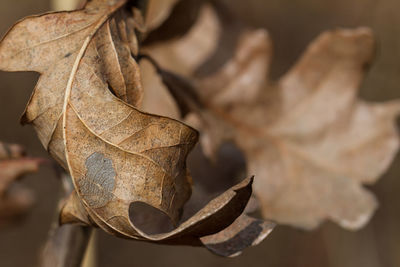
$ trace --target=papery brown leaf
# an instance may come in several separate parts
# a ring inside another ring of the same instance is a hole
[[[275,223],[253,218],[246,215],[241,215],[235,222],[222,232],[201,238],[202,243],[209,249],[217,254],[228,257],[233,257],[239,255],[242,251],[244,249],[248,247],[257,245],[267,237],[275,227]]]
[[[200,237],[219,232],[228,226],[242,213],[251,194],[252,178],[246,179],[212,201],[191,218],[166,232],[152,229],[149,233],[136,225],[145,217],[143,227],[147,226],[146,222],[157,222],[157,218],[148,221],[146,216],[152,212],[171,221],[175,226],[179,222],[181,211],[191,192],[191,179],[186,169],[186,157],[197,141],[197,132],[183,123],[167,118],[141,112],[136,107],[140,106],[143,93],[141,88],[139,67],[133,57],[138,51],[135,30],[141,29],[141,15],[135,7],[131,12],[129,2],[122,0],[92,0],[81,10],[70,12],[56,12],[27,18],[18,23],[9,31],[0,44],[0,68],[9,71],[37,71],[41,75],[23,117],[23,123],[32,123],[44,146],[71,174],[76,191],[68,200],[61,216],[61,221],[76,221],[96,225],[108,232],[119,236],[142,240],[172,244],[202,245]],[[143,212],[136,212],[138,207],[142,207]]]
[[[27,158],[23,157],[24,151],[21,146],[13,144],[8,144],[0,142],[0,226],[7,224],[18,218],[26,213],[32,205],[35,200],[31,191],[20,186],[12,186],[20,177],[26,174],[35,172],[38,170],[41,160],[34,158]]]
[[[271,44],[267,33],[262,30],[242,31],[234,57],[216,72],[203,78],[196,77],[196,69],[205,63],[198,60],[192,63],[188,59],[192,53],[210,53],[209,46],[202,46],[186,41],[197,29],[206,27],[210,21],[199,20],[196,27],[184,38],[149,48],[148,54],[163,67],[195,82],[194,88],[208,108],[197,110],[187,118],[187,122],[201,131],[201,140],[203,151],[213,158],[220,145],[227,141],[233,141],[246,155],[249,174],[256,175],[254,191],[260,202],[264,218],[308,229],[316,228],[323,219],[330,219],[349,229],[359,229],[367,223],[378,205],[374,196],[362,186],[376,181],[389,166],[398,149],[399,143],[395,120],[400,110],[400,104],[397,100],[386,103],[371,103],[358,99],[358,93],[365,71],[373,56],[374,42],[371,30],[364,28],[352,30],[341,29],[324,33],[313,42],[296,65],[275,84],[270,83],[267,78],[271,56]],[[163,79],[170,88],[176,87],[176,83]],[[220,29],[220,25],[214,23],[210,32]],[[180,48],[181,53],[176,57],[171,51]]]

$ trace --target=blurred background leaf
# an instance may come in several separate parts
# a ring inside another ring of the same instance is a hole
[[[132,266],[133,258],[138,266],[245,266],[308,267],[317,266],[340,267],[393,267],[400,266],[400,197],[400,157],[397,158],[392,166],[376,185],[370,188],[376,195],[380,203],[380,207],[371,222],[363,230],[356,232],[348,232],[330,223],[324,224],[319,230],[312,232],[305,232],[287,227],[278,227],[265,242],[259,246],[246,251],[242,256],[234,259],[224,259],[216,257],[205,250],[193,248],[158,246],[118,239],[99,232],[99,266]],[[321,0],[222,0],[244,20],[254,26],[267,28],[274,43],[274,58],[272,64],[272,77],[276,78],[285,73],[300,55],[310,41],[324,30],[340,27],[370,26],[374,31],[378,44],[375,62],[369,72],[361,90],[361,97],[368,100],[382,101],[400,97],[400,17],[397,13],[400,7],[399,0],[356,0],[352,1],[340,0],[335,1]],[[45,239],[53,216],[60,188],[51,170],[45,168],[32,178],[23,182],[35,191],[38,197],[37,204],[25,222],[0,233],[0,252],[1,266],[32,266]],[[18,121],[31,92],[32,87],[38,76],[31,73],[2,73],[0,75],[0,123],[1,127],[0,139],[8,142],[21,143],[35,156],[47,156],[30,126],[21,128]],[[17,20],[25,16],[44,12],[51,9],[49,0],[13,0],[0,2],[0,31],[2,35]]]

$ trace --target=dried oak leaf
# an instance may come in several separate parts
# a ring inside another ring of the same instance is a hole
[[[4,143],[0,142],[0,227],[10,223],[21,217],[23,215],[25,215],[34,202],[34,198],[32,192],[29,190],[20,186],[13,186],[16,181],[22,176],[29,173],[35,172],[39,169],[40,159],[29,158],[23,157],[24,151],[22,147],[18,145]]]
[[[138,48],[135,30],[141,30],[141,16],[137,9],[130,9],[130,2],[122,0],[92,0],[81,10],[69,12],[54,12],[27,18],[13,26],[0,44],[0,69],[10,71],[37,71],[41,75],[21,121],[33,125],[45,147],[71,174],[76,191],[69,199],[61,216],[61,221],[76,221],[98,226],[104,230],[115,235],[133,239],[170,244],[211,245],[213,251],[226,256],[236,255],[242,247],[231,243],[246,232],[247,244],[256,244],[273,226],[251,218],[239,217],[251,195],[252,178],[246,179],[212,201],[191,218],[166,232],[157,228],[148,229],[147,225],[157,225],[158,218],[165,217],[175,225],[179,222],[181,211],[191,192],[191,179],[185,164],[187,155],[197,141],[197,132],[184,124],[175,120],[145,113],[138,110],[143,95],[139,68],[132,55],[137,53]],[[210,240],[201,238],[215,234],[219,235]]]
[[[201,85],[210,90],[207,98],[211,104],[219,107],[231,119],[223,120],[236,131],[230,136],[219,132],[207,139],[214,139],[214,144],[206,140],[202,142],[210,145],[206,151],[213,151],[224,138],[233,138],[239,146],[247,155],[250,172],[259,176],[254,191],[261,203],[263,215],[283,223],[295,225],[310,229],[316,227],[324,218],[331,219],[347,229],[357,229],[367,224],[377,205],[374,196],[361,185],[372,184],[382,175],[389,166],[398,150],[399,140],[395,120],[400,111],[400,102],[396,100],[385,103],[369,103],[358,98],[358,91],[368,65],[373,57],[374,42],[371,30],[364,28],[352,30],[338,30],[324,33],[313,42],[295,66],[274,85],[268,85],[267,81],[261,82],[267,72],[256,73],[253,79],[258,87],[247,87],[246,82],[250,75],[254,75],[254,68],[259,57],[259,47],[251,45],[257,36],[244,37],[239,45],[236,57],[214,76],[203,80]],[[217,87],[216,79],[221,83],[226,82],[224,87]],[[265,35],[264,46],[268,48],[268,39]],[[264,58],[271,54],[265,49]],[[263,70],[269,70],[267,65]]]
[[[358,229],[367,223],[378,205],[372,194],[361,185],[373,184],[388,167],[399,148],[399,141],[395,120],[400,110],[400,102],[396,100],[385,103],[369,103],[358,98],[358,90],[374,51],[374,40],[370,29],[362,28],[353,30],[341,29],[324,33],[313,42],[295,66],[275,84],[267,80],[272,51],[268,33],[262,30],[246,31],[242,32],[234,57],[215,73],[206,77],[196,77],[196,70],[205,62],[190,56],[200,54],[211,54],[216,41],[215,35],[204,41],[194,37],[221,31],[221,25],[215,20],[207,19],[203,16],[185,37],[149,47],[147,52],[164,68],[194,81],[194,89],[202,98],[206,108],[197,107],[196,112],[188,116],[187,121],[200,131],[203,150],[212,158],[222,142],[234,141],[245,154],[248,162],[248,173],[256,176],[254,192],[260,202],[263,216],[283,224],[288,224],[308,229],[316,228],[324,219],[331,219],[347,229]],[[177,84],[164,75],[163,79],[170,88]],[[214,13],[205,9],[209,15]]]

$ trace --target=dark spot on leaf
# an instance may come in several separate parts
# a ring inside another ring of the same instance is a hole
[[[106,205],[113,197],[113,191],[115,184],[115,179],[116,173],[114,169],[112,164],[112,160],[107,158],[101,153],[96,152],[87,158],[85,163],[87,170],[85,177],[81,178],[78,182],[79,190],[83,198],[90,207],[94,208],[98,208]]]
[[[72,55],[71,53],[66,53],[68,54],[65,54],[64,58],[66,58]]]

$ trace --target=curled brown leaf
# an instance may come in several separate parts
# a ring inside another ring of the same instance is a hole
[[[76,190],[67,201],[61,215],[61,222],[78,222],[97,226],[114,235],[145,241],[172,244],[204,245],[199,238],[222,231],[239,217],[251,195],[252,178],[247,179],[220,195],[186,221],[179,223],[183,207],[191,193],[191,178],[186,167],[186,158],[197,140],[197,131],[176,120],[143,112],[137,109],[141,104],[143,96],[139,67],[134,57],[139,49],[136,31],[142,30],[141,13],[126,0],[92,0],[83,9],[69,12],[55,12],[27,18],[14,25],[0,44],[0,69],[10,71],[37,71],[41,75],[23,116],[23,122],[32,124],[45,148],[71,175]],[[146,229],[147,224],[157,223],[157,218],[164,219],[172,225],[171,229]],[[268,229],[261,227],[256,234],[263,236]],[[214,250],[222,254],[222,250]]]

